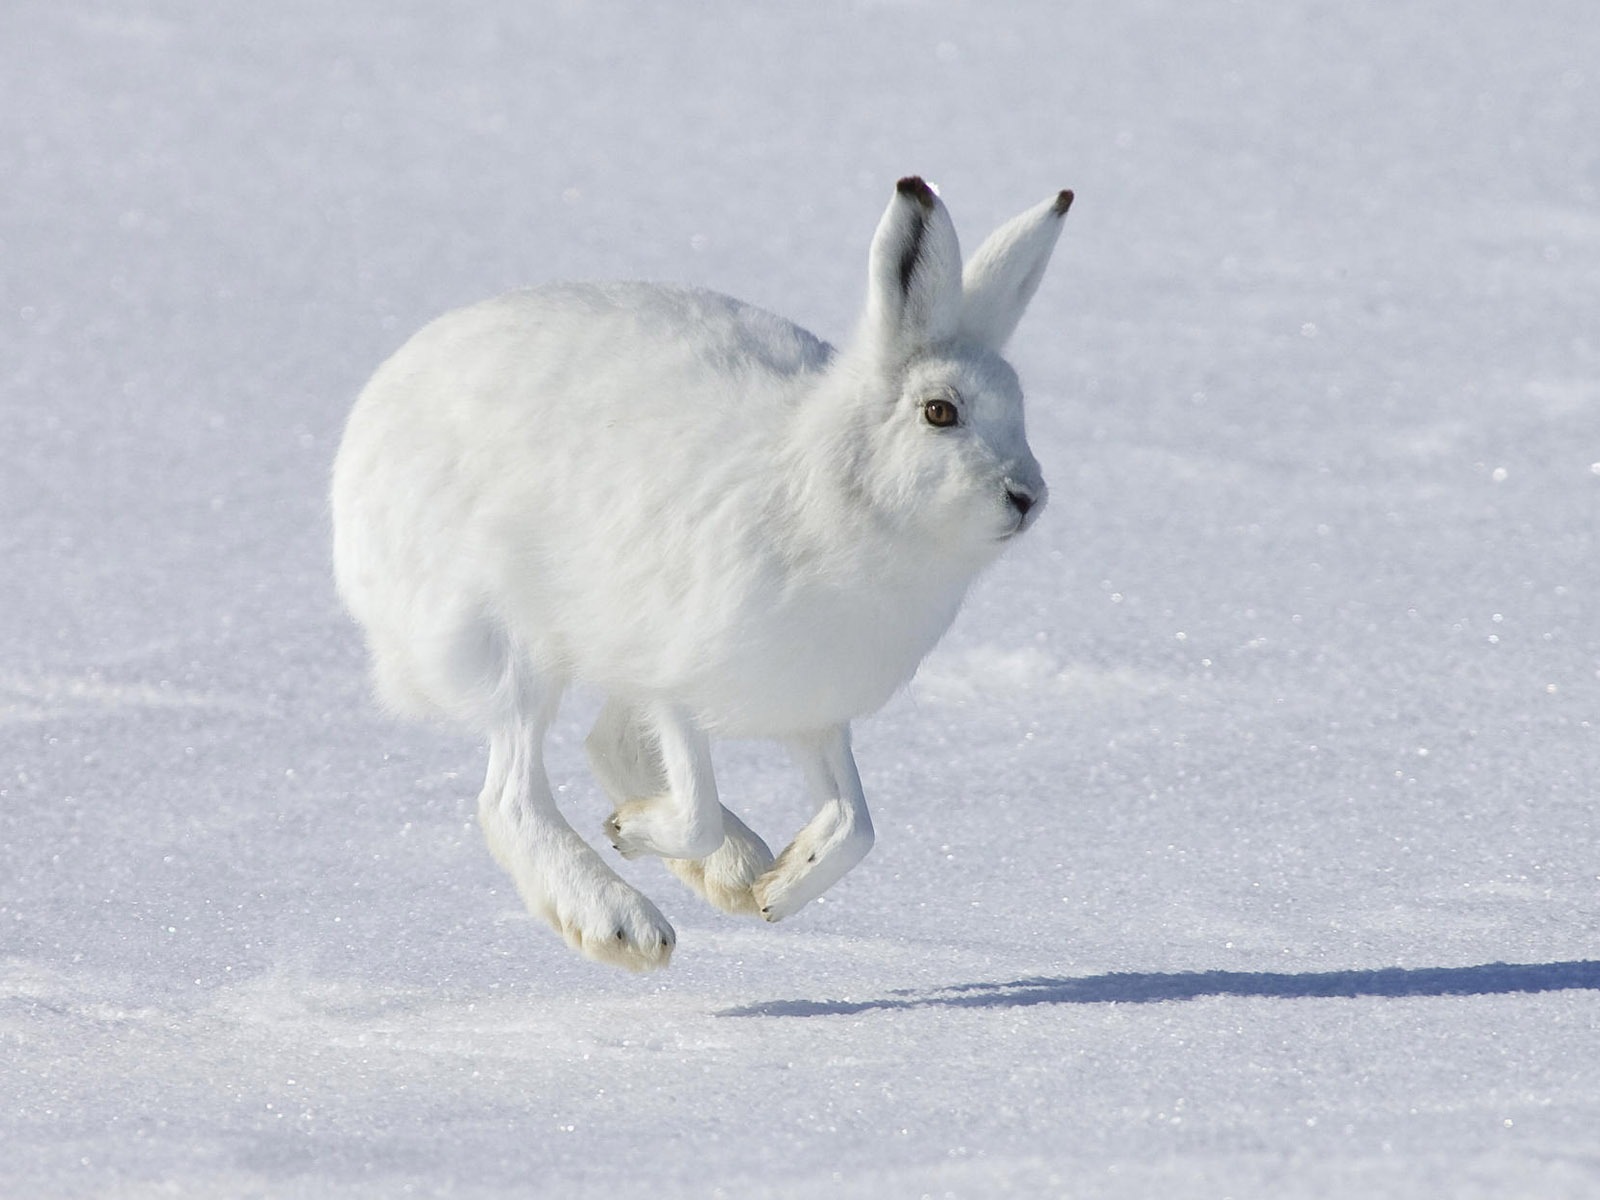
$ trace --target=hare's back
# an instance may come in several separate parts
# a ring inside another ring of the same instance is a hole
[[[597,335],[602,328],[644,351],[686,352],[717,371],[765,373],[777,377],[800,375],[823,368],[832,350],[825,343],[794,323],[757,306],[705,289],[639,282],[560,283],[513,292],[487,304],[491,311],[500,305],[530,322],[558,327],[592,326]]]
[[[388,476],[406,496],[399,502],[435,505],[423,480],[443,476],[450,491],[474,493],[474,508],[511,483],[565,489],[567,472],[581,473],[592,485],[606,477],[653,480],[659,488],[679,487],[675,474],[695,479],[752,469],[786,426],[786,415],[828,361],[832,349],[803,329],[762,309],[714,292],[641,283],[553,284],[517,291],[446,314],[423,328],[380,367],[359,398],[349,424],[335,481],[376,485]]]
[[[518,291],[448,314],[421,331],[387,364],[416,383],[427,377],[432,387],[401,389],[437,397],[442,391],[460,403],[501,409],[500,417],[535,411],[543,418],[575,417],[592,430],[598,422],[649,425],[651,412],[668,413],[678,429],[706,420],[720,425],[772,418],[761,409],[790,404],[809,378],[826,365],[832,350],[804,329],[765,310],[714,292],[642,283],[554,284]]]

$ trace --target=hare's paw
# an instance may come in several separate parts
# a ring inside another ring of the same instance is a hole
[[[775,922],[792,914],[827,890],[865,857],[874,842],[871,826],[854,821],[843,807],[827,806],[779,856],[775,864],[755,882],[752,890],[761,915],[767,920]]]
[[[774,866],[774,857],[764,841],[731,813],[723,810],[724,842],[714,853],[702,859],[665,859],[668,869],[714,907],[734,915],[760,915],[760,907],[753,890],[754,883]]]
[[[486,809],[483,815],[490,851],[511,877],[528,911],[548,923],[568,944],[591,959],[639,971],[667,966],[676,941],[673,928],[649,900],[615,875],[571,829],[550,832],[545,840],[529,842],[516,838],[511,825],[496,810]]]
[[[594,895],[575,902],[554,901],[541,912],[572,948],[596,961],[636,971],[659,969],[668,965],[677,938],[673,928],[649,900],[620,880],[611,880]]]
[[[723,841],[723,830],[714,811],[705,821],[695,821],[673,805],[667,796],[628,801],[620,806],[603,823],[604,832],[616,850],[629,860],[647,854],[670,859],[702,859],[715,853]]]

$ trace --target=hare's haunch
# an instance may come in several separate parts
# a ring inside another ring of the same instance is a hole
[[[952,622],[971,580],[1042,510],[1047,489],[1026,440],[1020,383],[999,353],[1037,287],[1073,194],[1064,191],[999,228],[965,266],[947,209],[920,178],[901,179],[871,243],[865,313],[850,344],[838,351],[788,321],[716,293],[641,284],[564,284],[525,290],[448,314],[421,330],[378,370],[355,404],[335,465],[332,489],[335,573],[341,596],[364,630],[380,697],[397,712],[448,717],[488,736],[490,764],[478,808],[489,846],[529,906],[587,956],[637,969],[666,965],[676,937],[657,907],[614,874],[558,812],[542,763],[544,734],[567,685],[581,682],[608,697],[587,747],[595,774],[616,805],[604,831],[623,856],[655,855],[717,908],[780,920],[823,892],[866,855],[874,837],[850,747],[849,721],[877,709],[905,682]],[[707,739],[716,735],[773,737],[791,749],[818,812],[779,856],[719,802]]]

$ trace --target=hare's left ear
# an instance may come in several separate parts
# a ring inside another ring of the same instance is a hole
[[[901,178],[875,233],[869,257],[869,283],[865,334],[877,352],[893,358],[916,351],[954,336],[962,310],[961,251],[949,213],[932,188],[919,177]]]
[[[1062,221],[1073,200],[1073,192],[1064,189],[1055,197],[1019,215],[996,230],[980,246],[966,266],[963,276],[963,300],[959,330],[965,338],[999,351],[1011,335],[1038,286],[1061,230]]]

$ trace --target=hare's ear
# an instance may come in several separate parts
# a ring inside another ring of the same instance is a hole
[[[949,338],[957,331],[962,305],[961,257],[956,232],[947,210],[930,186],[915,176],[901,179],[874,236],[869,258],[869,284],[865,333],[878,350],[902,355]]]
[[[978,248],[962,274],[964,295],[959,329],[965,338],[999,351],[1011,335],[1038,286],[1060,232],[1063,219],[1073,201],[1073,192],[1064,189],[1055,197],[1019,215],[996,230]]]

